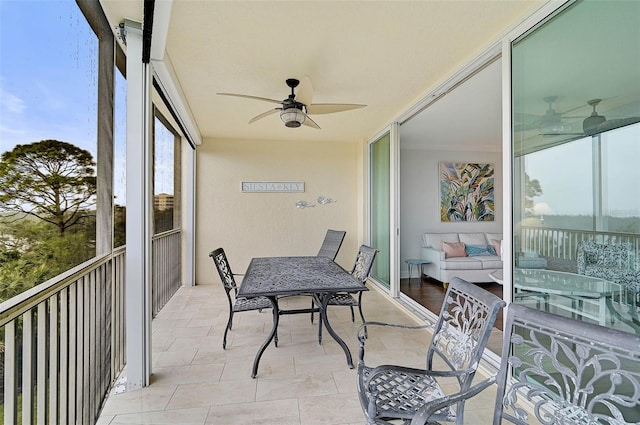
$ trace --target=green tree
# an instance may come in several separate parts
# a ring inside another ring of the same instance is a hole
[[[4,152],[0,158],[0,210],[20,217],[24,214],[31,215],[56,226],[60,236],[64,236],[67,229],[78,224],[89,214],[88,208],[95,203],[96,184],[95,163],[90,152],[68,143],[56,140],[44,140],[24,145],[16,145],[13,150]]]
[[[56,228],[51,224],[34,219],[26,218],[8,223],[0,220],[0,302],[11,298],[89,259],[95,255],[95,220],[91,217],[81,225],[75,226],[67,231],[66,237],[60,237]]]
[[[540,184],[538,180],[536,179],[531,180],[528,174],[525,173],[525,212],[529,215],[533,214],[534,197],[541,195],[543,192]]]

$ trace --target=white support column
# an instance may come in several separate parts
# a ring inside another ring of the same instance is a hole
[[[126,20],[125,24],[127,48],[126,153],[126,191],[127,195],[126,228],[127,249],[126,254],[126,321],[125,328],[126,334],[127,390],[139,389],[148,385],[151,371],[151,279],[152,193],[152,155],[150,130],[151,110],[150,90],[152,86],[150,66],[142,62],[142,29],[139,23]]]
[[[182,283],[186,286],[195,286],[195,218],[196,158],[196,150],[191,148],[187,143],[183,143],[182,158],[182,195],[183,205],[182,209],[183,213],[181,226],[183,230],[183,245],[184,249],[182,255]]]
[[[390,206],[390,230],[390,293],[395,298],[400,297],[400,203],[400,141],[399,122],[393,122],[390,127]]]

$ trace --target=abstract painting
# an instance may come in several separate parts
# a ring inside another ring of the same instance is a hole
[[[494,193],[494,168],[492,164],[472,163],[462,163],[440,162],[440,214],[442,222],[483,221],[494,221],[495,216]]]

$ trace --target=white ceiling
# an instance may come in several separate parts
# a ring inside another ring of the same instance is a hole
[[[166,49],[187,102],[203,138],[282,140],[325,142],[350,142],[367,140],[413,106],[545,2],[541,0],[488,1],[366,1],[215,1],[173,0]],[[472,79],[403,126],[403,147],[414,133],[422,142],[463,149],[500,143],[500,65],[493,65]],[[283,100],[289,93],[285,78],[306,76],[313,81],[314,103],[364,103],[367,108],[333,114],[312,116],[322,129],[303,128],[287,129],[276,114],[249,125],[251,118],[274,107],[271,103],[216,95],[217,92],[231,92]],[[125,18],[142,21],[142,0],[101,0],[110,23],[115,26]]]
[[[420,113],[400,126],[401,149],[459,150],[502,151],[502,98],[501,59],[498,58],[458,86],[452,91],[431,104]]]

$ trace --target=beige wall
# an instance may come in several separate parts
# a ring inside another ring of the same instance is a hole
[[[332,143],[219,140],[207,139],[197,150],[196,235],[196,284],[218,283],[219,279],[208,253],[219,246],[225,249],[234,273],[244,273],[252,257],[263,256],[316,255],[328,228],[348,231],[336,261],[344,267],[350,270],[362,239],[362,143]],[[241,193],[241,181],[304,181],[305,193]],[[315,199],[321,195],[335,199],[336,203],[301,209],[295,207],[296,201],[302,200],[318,204]]]

